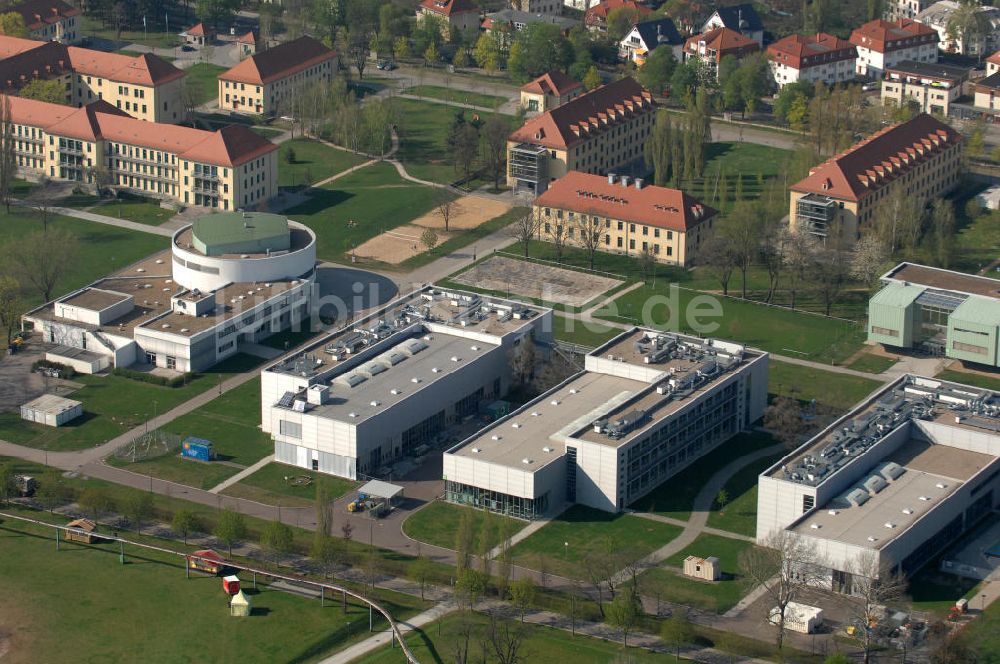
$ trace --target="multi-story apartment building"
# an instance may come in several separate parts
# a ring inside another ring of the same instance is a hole
[[[619,57],[633,63],[638,67],[642,66],[652,51],[660,47],[670,49],[676,61],[681,61],[683,57],[683,48],[685,41],[670,18],[660,18],[638,23],[619,41]]]
[[[871,221],[879,203],[894,191],[901,190],[908,198],[923,202],[951,191],[958,184],[962,151],[962,137],[960,133],[928,114],[920,114],[913,119],[884,128],[811,169],[808,176],[791,186],[789,222],[793,232],[808,232],[825,241],[831,236],[848,246],[853,245],[862,231]]]
[[[538,237],[544,241],[559,241],[590,250],[634,256],[649,255],[659,262],[683,266],[696,262],[699,248],[710,235],[716,211],[679,190],[644,184],[643,180],[610,174],[606,177],[572,171],[551,184],[534,202]]]
[[[652,11],[649,7],[634,0],[600,0],[586,9],[584,16],[584,24],[592,31],[603,34],[607,33],[607,26],[608,16],[615,11],[625,9],[633,11],[639,15],[641,20]]]
[[[462,31],[478,30],[480,23],[480,10],[472,0],[422,0],[417,9],[416,20],[421,21],[429,17],[441,21],[441,30],[446,39],[452,28]]]
[[[213,132],[173,125],[150,123],[133,118],[103,100],[78,108],[13,97],[9,98],[14,127],[16,160],[20,173],[29,179],[47,178],[105,185],[183,204],[225,210],[252,209],[277,193],[277,146],[241,125],[231,125]]]
[[[825,33],[818,33],[811,36],[791,35],[769,45],[766,51],[774,79],[779,89],[790,83],[801,82],[811,85],[820,82],[831,85],[852,80],[855,75],[855,65],[857,58],[857,51],[854,44]]]
[[[718,28],[728,28],[741,34],[756,42],[762,48],[763,42],[764,29],[761,19],[751,3],[741,4],[717,8],[702,26],[700,32],[705,33]]]
[[[528,120],[522,127],[511,134],[507,143],[507,183],[516,191],[528,191],[536,195],[543,193],[549,184],[572,170],[600,174],[625,168],[642,159],[644,144],[653,124],[655,105],[652,95],[630,76],[599,87]]]
[[[738,59],[761,50],[758,42],[740,33],[725,27],[720,27],[689,38],[685,43],[683,51],[684,61],[698,60],[710,71],[712,76],[718,77],[718,65],[723,58],[730,55]]]
[[[890,0],[887,4],[885,11],[885,15],[889,20],[908,19],[916,19],[919,14],[933,4],[935,0]]]
[[[331,81],[338,70],[338,60],[336,52],[309,36],[304,36],[249,56],[238,64],[218,76],[218,103],[220,109],[257,115],[273,115],[279,113],[299,91],[310,86]]]
[[[976,10],[979,15],[977,19],[981,24],[981,30],[966,42],[961,33],[949,29],[953,16],[961,5],[955,0],[939,0],[916,15],[917,21],[930,27],[938,33],[940,50],[950,53],[980,56],[993,52],[1000,46],[1000,8],[987,5],[980,6]]]
[[[986,75],[989,76],[1000,71],[1000,50],[992,54],[985,60],[986,70]]]
[[[519,11],[527,13],[536,14],[561,15],[563,4],[562,0],[510,0],[510,8]]]
[[[57,80],[65,85],[67,105],[82,106],[98,100],[103,100],[141,120],[164,123],[183,122],[186,113],[182,94],[185,72],[153,54],[129,56],[86,49],[55,42],[45,42],[0,36],[0,93],[13,94],[30,81],[37,79]]]
[[[508,8],[484,15],[479,28],[488,33],[497,32],[501,37],[501,43],[508,48],[518,33],[527,26],[534,23],[540,23],[557,26],[565,36],[575,27],[579,25],[579,20],[552,13],[530,13]]]
[[[620,512],[716,448],[730,446],[733,457],[743,454],[733,437],[762,416],[767,400],[768,354],[731,342],[632,328],[585,356],[584,370],[453,447],[443,455],[446,500],[526,519],[539,519],[558,513],[568,504],[579,504],[609,512]]]
[[[937,114],[947,116],[951,109],[951,103],[961,97],[969,73],[968,69],[935,63],[931,64],[913,61],[904,61],[887,69],[881,88],[881,99],[884,104],[888,103],[898,107],[913,103],[920,112]]]
[[[548,111],[569,101],[584,93],[584,88],[582,84],[560,71],[554,70],[542,75],[520,88],[521,105],[530,115]]]
[[[996,111],[1000,111],[1000,71],[974,82],[972,86],[974,94],[974,107],[978,109],[987,111],[991,114],[995,114]]]
[[[877,20],[871,21],[854,30],[849,40],[857,49],[857,58],[856,71],[859,76],[865,76],[875,79],[880,79],[885,71],[905,61],[928,63],[936,63],[938,56],[938,34],[934,29],[911,19],[903,19],[893,21]]]
[[[61,0],[29,0],[11,6],[4,11],[21,14],[30,39],[44,41],[55,41],[67,44],[75,44],[81,40],[80,28],[81,28],[80,10]]]

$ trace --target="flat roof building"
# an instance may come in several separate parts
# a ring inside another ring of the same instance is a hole
[[[391,302],[361,320],[322,339],[300,355],[264,369],[262,376],[262,429],[274,436],[276,461],[343,477],[386,476],[392,464],[417,455],[417,450],[438,440],[446,428],[475,417],[481,406],[506,394],[512,382],[512,358],[535,342],[542,353],[552,340],[552,310],[497,298],[429,286]]]
[[[911,61],[903,61],[886,68],[880,94],[883,104],[887,103],[897,107],[912,105],[920,112],[946,116],[951,112],[951,104],[961,97],[969,75],[969,69],[934,63]]]
[[[766,406],[768,354],[733,343],[633,328],[586,355],[584,370],[445,452],[443,467],[447,500],[527,519],[541,518],[575,502],[610,512],[621,511],[694,461],[760,419]]]
[[[142,363],[182,372],[203,370],[238,352],[240,343],[255,342],[300,323],[310,315],[316,260],[315,235],[306,227],[273,215],[258,213],[217,214],[176,231],[170,248],[32,311],[24,316],[46,343],[56,345],[47,352],[47,359],[70,364],[82,372],[93,373],[111,367],[125,367]],[[243,232],[257,224],[274,229],[281,223],[285,228],[284,234],[275,234],[270,242],[258,237],[255,252],[246,247],[242,253],[204,253],[196,245],[211,248],[228,237],[215,225],[236,226]]]
[[[757,540],[763,544],[774,531],[783,530],[812,544],[829,568],[830,589],[849,594],[860,557],[873,552],[879,564],[913,573],[994,509],[1000,482],[1000,396],[993,391],[909,374],[877,390],[840,419],[760,475],[758,489]]]

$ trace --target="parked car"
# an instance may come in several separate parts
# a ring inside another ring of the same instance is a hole
[[[387,59],[381,59],[377,61],[377,69],[386,71],[390,71],[396,68],[396,65],[393,60]]]

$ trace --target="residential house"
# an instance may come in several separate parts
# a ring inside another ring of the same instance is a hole
[[[939,35],[938,48],[944,52],[979,56],[995,51],[1000,45],[1000,8],[984,5],[978,9],[981,15],[981,19],[987,29],[983,35],[975,39],[972,43],[966,44],[960,34],[953,37],[949,36],[948,25],[952,16],[959,6],[959,2],[955,0],[940,0],[918,14],[916,20],[934,29]]]
[[[473,0],[422,0],[417,9],[417,21],[423,20],[428,17],[432,17],[442,21],[442,33],[447,38],[452,28],[462,31],[479,29],[480,21],[480,10]]]
[[[722,27],[713,29],[705,33],[688,38],[684,46],[684,61],[698,60],[706,66],[713,76],[718,77],[718,65],[724,57],[731,55],[739,59],[760,50],[758,42],[729,28]]]
[[[619,56],[623,59],[633,62],[636,66],[643,66],[650,52],[661,46],[665,46],[671,50],[676,61],[680,62],[683,57],[684,38],[679,33],[673,21],[668,17],[637,23],[622,39],[619,43]]]
[[[973,84],[974,100],[974,107],[977,109],[988,111],[992,114],[996,111],[1000,111],[1000,71],[977,81]]]
[[[531,14],[538,14],[561,15],[563,6],[562,0],[510,0],[510,8],[519,11]]]
[[[894,21],[876,20],[866,23],[852,32],[850,41],[857,49],[858,54],[856,71],[859,76],[864,76],[878,80],[887,69],[906,61],[912,62],[933,63],[938,59],[938,34],[933,28],[913,20],[904,18]]]
[[[507,35],[508,46],[513,40],[515,33],[519,32],[532,23],[543,23],[557,26],[566,36],[575,27],[579,25],[579,20],[555,14],[529,13],[507,8],[499,11],[490,13],[484,16],[480,26],[483,31],[488,32],[499,31]]]
[[[923,11],[934,4],[935,0],[889,0],[885,9],[886,18],[890,20],[907,19],[915,19]]]
[[[810,36],[798,35],[790,35],[768,46],[767,53],[774,79],[779,88],[798,81],[811,85],[820,82],[830,85],[849,81],[854,79],[857,54],[855,46],[847,41],[825,33],[819,33]]]
[[[258,49],[258,41],[255,34],[252,30],[240,36],[237,40],[237,45],[239,56],[241,60],[253,55],[255,55]]]
[[[921,112],[947,116],[950,112],[952,103],[962,96],[964,87],[969,78],[969,69],[934,63],[905,61],[887,69],[881,87],[881,99],[884,104],[891,104],[898,107],[910,103]]]
[[[212,43],[216,37],[216,30],[211,26],[206,26],[204,23],[200,22],[181,33],[184,40],[185,44],[196,46],[204,46]]]
[[[618,9],[626,8],[634,10],[641,16],[645,16],[651,13],[651,9],[644,4],[641,4],[635,0],[603,0],[593,5],[585,11],[584,18],[585,25],[592,31],[603,34],[607,33],[607,20],[610,13]]]
[[[520,88],[521,105],[530,115],[548,111],[569,101],[584,93],[584,85],[560,71],[554,70],[542,75]]]
[[[75,44],[81,41],[82,37],[80,30],[82,26],[81,10],[61,0],[27,0],[26,2],[18,3],[11,6],[3,11],[18,13],[22,17],[30,39],[45,41],[56,41],[66,44]]]
[[[985,61],[986,69],[986,75],[989,76],[1000,71],[1000,50],[990,55]]]
[[[702,34],[718,28],[727,28],[743,35],[756,42],[762,49],[764,31],[763,24],[758,14],[751,3],[747,3],[719,8],[706,20],[701,29]]]

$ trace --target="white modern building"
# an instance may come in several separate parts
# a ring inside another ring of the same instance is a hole
[[[915,17],[917,21],[931,27],[938,33],[939,39],[938,48],[943,51],[969,55],[984,56],[996,50],[1000,45],[1000,8],[984,5],[979,8],[982,20],[986,29],[984,34],[976,38],[974,42],[966,44],[960,35],[949,36],[948,24],[953,14],[959,7],[959,3],[955,0],[939,0],[922,11]]]
[[[44,342],[55,345],[47,350],[46,358],[71,365],[83,373],[95,373],[109,368],[144,363],[181,372],[203,370],[238,351],[241,342],[254,342],[300,323],[308,317],[312,301],[316,258],[315,235],[310,229],[278,215],[252,212],[207,215],[174,233],[170,248],[26,314],[23,321],[39,332]]]
[[[643,66],[653,50],[661,47],[669,49],[677,62],[682,61],[685,40],[680,34],[672,20],[665,17],[638,23],[619,41],[619,57],[634,64],[638,67]]]
[[[566,504],[578,503],[610,512],[619,512],[710,451],[751,426],[766,408],[768,354],[733,343],[633,328],[586,355],[584,370],[512,413],[446,451],[443,461],[446,499],[530,520],[558,512]]]
[[[766,51],[775,83],[780,88],[791,83],[801,82],[812,85],[818,82],[833,85],[853,80],[855,73],[855,65],[857,58],[857,51],[854,45],[847,41],[826,33],[818,33],[810,36],[800,35],[791,35],[769,45]]]
[[[854,567],[862,554],[874,552],[879,563],[913,573],[995,508],[1000,487],[1000,394],[988,390],[930,378],[907,375],[878,390],[833,424],[760,475],[758,487],[757,540],[764,543],[772,532],[784,530],[811,543],[829,568],[830,589],[850,594]]]
[[[266,368],[262,374],[262,429],[274,436],[276,461],[347,478],[388,475],[391,463],[423,454],[448,427],[470,421],[484,405],[505,396],[512,382],[512,365],[520,353],[544,353],[552,338],[552,312],[548,309],[470,293],[427,287],[390,303],[362,320],[327,337],[302,354]]]

